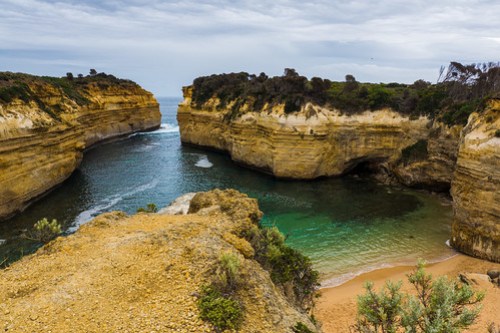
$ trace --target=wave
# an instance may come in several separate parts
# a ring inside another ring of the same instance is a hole
[[[212,164],[208,159],[208,156],[206,155],[201,155],[200,159],[199,159],[195,165],[196,167],[205,168],[210,168],[213,166],[213,162]]]
[[[173,125],[168,123],[165,123],[161,124],[160,128],[156,130],[147,132],[138,132],[130,135],[129,137],[133,137],[139,135],[143,136],[146,135],[159,135],[167,133],[179,133],[179,126]]]
[[[76,231],[80,226],[91,220],[96,216],[108,210],[126,198],[149,189],[156,187],[159,181],[158,180],[154,180],[149,183],[141,185],[137,187],[131,191],[120,194],[116,194],[111,196],[104,199],[98,204],[80,213],[75,219],[72,224],[72,226],[67,229],[67,233],[72,233]]]

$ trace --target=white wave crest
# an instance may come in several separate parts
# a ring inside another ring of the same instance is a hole
[[[210,168],[214,165],[208,160],[208,156],[204,155],[202,155],[195,165],[196,167],[205,168]]]
[[[153,131],[143,132],[138,132],[130,135],[129,137],[131,137],[139,135],[158,135],[168,133],[179,133],[179,126],[177,126],[167,123],[162,123],[159,129]]]
[[[146,190],[151,189],[157,186],[159,180],[154,180],[149,183],[141,185],[128,192],[118,194],[108,197],[104,199],[96,205],[87,210],[83,211],[77,216],[73,222],[71,227],[68,228],[67,232],[72,233],[76,231],[80,226],[91,220],[96,216],[108,210],[120,202],[125,198],[129,197]]]

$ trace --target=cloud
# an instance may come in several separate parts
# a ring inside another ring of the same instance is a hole
[[[356,0],[317,1],[277,0],[270,2],[258,0],[214,1],[107,0],[101,1],[49,0],[0,0],[0,70],[22,71],[40,74],[63,75],[67,72],[86,73],[90,67],[135,80],[158,95],[180,95],[180,86],[188,84],[197,76],[230,71],[266,72],[272,75],[281,74],[284,67],[294,67],[302,74],[341,80],[347,72],[355,75],[358,80],[381,82],[396,81],[411,82],[419,78],[434,81],[439,66],[450,61],[477,62],[498,60],[500,27],[497,23],[496,13],[500,12],[500,4],[495,1],[469,1],[461,0],[423,1],[381,0],[376,2]]]

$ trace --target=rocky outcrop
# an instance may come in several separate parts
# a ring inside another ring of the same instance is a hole
[[[454,201],[454,219],[452,229],[452,245],[461,251],[474,256],[500,262],[500,100],[494,100],[482,114],[472,114],[467,125],[464,129],[460,143],[457,165],[455,171],[451,191]]]
[[[301,322],[313,332],[317,331],[306,314],[294,305],[273,282],[269,274],[253,257],[254,250],[248,241],[241,237],[242,232],[250,233],[256,226],[261,215],[256,200],[232,190],[208,192],[195,197],[189,211],[197,211],[186,215],[139,214],[128,217],[123,213],[117,212],[100,215],[72,235],[56,239],[32,255],[25,257],[4,270],[0,270],[0,327],[9,332],[214,332],[213,326],[201,320],[197,303],[204,285],[210,284],[222,253],[228,253],[238,258],[239,264],[237,273],[243,287],[237,288],[236,295],[244,310],[243,321],[238,332],[293,333],[292,327]]]
[[[402,149],[428,137],[430,120],[424,117],[412,120],[388,109],[353,115],[344,115],[337,110],[331,110],[308,104],[299,112],[289,115],[284,114],[282,105],[274,107],[268,112],[247,112],[234,119],[227,121],[227,115],[230,111],[230,107],[221,111],[217,110],[217,100],[212,100],[199,110],[191,104],[190,89],[185,89],[185,100],[179,105],[178,118],[182,142],[227,151],[235,162],[265,171],[278,177],[300,179],[311,179],[323,176],[341,175],[363,162],[394,163],[400,158]]]
[[[435,191],[440,191],[442,192],[449,191],[457,158],[460,134],[462,129],[462,125],[456,125],[451,127],[446,125],[441,122],[434,121],[427,139],[417,142],[415,145],[407,147],[402,150],[402,158],[395,164],[390,167],[391,173],[395,175],[398,181],[406,186],[429,189]]]
[[[0,100],[0,219],[5,218],[23,209],[31,202],[69,177],[81,161],[84,150],[99,142],[138,131],[149,130],[159,127],[161,117],[158,104],[153,95],[131,81],[98,79],[72,86],[65,89],[36,77],[20,75],[21,85],[32,96],[21,95],[22,98],[12,98],[7,102]]]
[[[184,90],[184,101],[179,105],[177,118],[179,123],[182,142],[224,151],[228,152],[235,162],[264,171],[279,177],[299,179],[311,179],[323,176],[337,176],[345,173],[362,164],[379,166],[409,186],[431,187],[438,190],[449,188],[456,156],[460,126],[452,128],[424,117],[414,119],[389,109],[385,109],[350,115],[344,114],[339,110],[328,109],[311,104],[307,104],[298,112],[288,115],[284,113],[283,105],[274,106],[265,111],[253,112],[244,106],[244,112],[239,116],[231,119],[231,104],[222,110],[218,108],[219,100],[211,99],[199,109],[191,100],[192,88],[187,86]],[[424,143],[425,156],[415,155],[411,147]],[[407,156],[404,155],[405,149],[409,150]]]

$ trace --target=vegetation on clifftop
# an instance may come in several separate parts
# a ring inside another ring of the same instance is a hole
[[[50,105],[42,99],[47,93],[47,85],[55,90],[59,96],[73,101],[77,104],[82,106],[91,103],[88,98],[91,87],[94,86],[101,90],[105,90],[112,86],[118,86],[126,88],[137,87],[137,84],[129,80],[119,79],[114,76],[103,73],[96,73],[94,69],[90,75],[84,76],[80,74],[75,78],[72,73],[68,73],[63,77],[36,76],[22,73],[0,72],[0,105],[11,103],[17,99],[26,103],[33,102],[37,104],[39,108],[50,115],[53,119],[59,119],[58,115],[62,110],[62,106],[58,104]]]
[[[446,72],[442,66],[437,85],[420,79],[412,84],[386,83],[360,83],[351,75],[346,75],[345,82],[336,82],[316,77],[309,79],[300,75],[293,69],[285,69],[283,76],[269,77],[265,74],[253,75],[244,72],[206,76],[195,79],[193,83],[193,102],[195,107],[200,107],[213,97],[220,99],[219,109],[223,109],[231,105],[231,111],[226,119],[232,119],[238,115],[243,105],[249,105],[252,110],[259,111],[268,106],[283,104],[285,113],[292,113],[300,110],[308,102],[323,106],[333,107],[349,114],[389,107],[405,115],[416,117],[423,115],[439,119],[448,124],[465,124],[470,113],[482,108],[486,99],[500,96],[500,63],[492,63],[464,65],[452,61]]]

